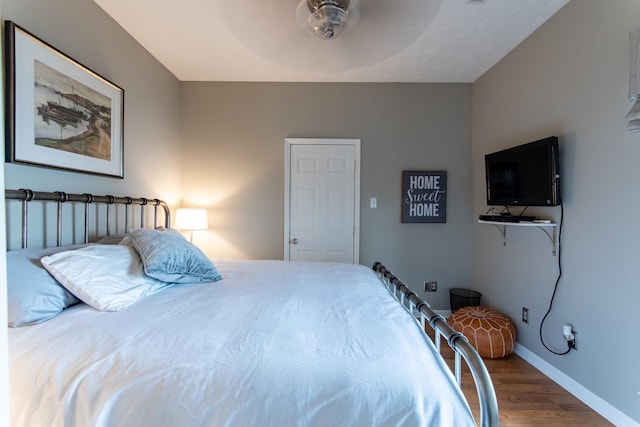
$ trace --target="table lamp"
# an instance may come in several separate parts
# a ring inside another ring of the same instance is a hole
[[[190,231],[190,241],[193,242],[193,231],[209,229],[208,228],[207,210],[200,208],[178,208],[176,212],[176,216],[174,224],[174,228],[181,230],[185,230]]]

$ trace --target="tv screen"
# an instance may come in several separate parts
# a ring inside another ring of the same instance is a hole
[[[485,155],[486,187],[487,205],[492,206],[555,206],[560,203],[558,145],[558,137],[548,137],[548,138]]]

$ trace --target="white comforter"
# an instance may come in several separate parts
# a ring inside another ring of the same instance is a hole
[[[216,262],[225,280],[214,283],[175,286],[143,300],[122,312],[99,312],[83,304],[66,310],[59,316],[43,324],[9,330],[10,342],[11,417],[13,426],[277,426],[308,426],[329,427],[352,426],[473,426],[472,416],[450,373],[431,344],[407,312],[393,298],[369,268],[344,264],[268,261]]]

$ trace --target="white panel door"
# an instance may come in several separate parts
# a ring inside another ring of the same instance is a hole
[[[357,177],[357,164],[358,146],[351,144],[330,143],[331,139],[321,144],[288,144],[289,154],[288,231],[285,244],[288,248],[288,260],[325,261],[332,261],[358,263],[358,229],[359,181]]]

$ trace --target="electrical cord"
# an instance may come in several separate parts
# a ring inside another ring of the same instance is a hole
[[[560,221],[558,233],[558,246],[557,250],[558,266],[558,275],[555,284],[553,292],[549,305],[549,307],[542,320],[540,324],[539,333],[541,342],[546,349],[550,352],[557,355],[565,355],[571,351],[572,347],[568,342],[568,349],[564,352],[557,352],[551,349],[545,342],[543,336],[543,326],[546,319],[550,313],[552,309],[553,304],[560,280],[562,276],[561,249],[561,242],[563,221],[564,211],[562,201],[560,201],[560,205],[561,211]]]
[[[504,206],[502,210],[503,211],[498,212],[499,215],[512,215],[508,206]],[[491,212],[495,212],[495,206],[489,208],[486,212],[487,215]],[[523,210],[520,212],[519,216],[521,216],[525,213],[529,206],[525,206]]]

